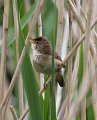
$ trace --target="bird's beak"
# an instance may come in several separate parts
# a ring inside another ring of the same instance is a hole
[[[37,42],[35,39],[29,38],[29,41],[34,44],[38,43]]]

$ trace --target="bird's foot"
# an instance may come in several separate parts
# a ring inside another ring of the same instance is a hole
[[[65,69],[67,68],[67,64],[65,63],[63,66],[64,70]]]
[[[45,90],[47,87],[47,85],[44,81],[44,83],[43,85]]]

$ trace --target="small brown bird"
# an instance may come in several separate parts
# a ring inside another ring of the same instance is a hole
[[[52,74],[52,51],[50,43],[45,37],[41,36],[42,37],[39,37],[35,39],[30,38],[30,42],[32,43],[33,55],[33,65],[36,70],[40,73],[47,74],[49,75]],[[58,82],[61,87],[64,87],[65,84],[64,81],[61,70],[62,68],[62,63],[61,65],[62,61],[61,58],[60,58],[56,52],[55,51],[54,65],[54,69],[56,74],[55,78],[57,82]]]

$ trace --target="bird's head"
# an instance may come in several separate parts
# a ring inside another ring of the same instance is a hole
[[[41,53],[46,54],[51,54],[51,47],[50,43],[47,38],[46,38],[42,36],[38,37],[34,39],[30,38],[30,40],[32,47],[33,50],[36,50]]]

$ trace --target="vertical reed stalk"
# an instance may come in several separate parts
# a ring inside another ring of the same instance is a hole
[[[0,77],[0,105],[4,96],[5,82],[5,76],[6,72],[5,74],[6,68],[6,60],[7,46],[8,31],[9,14],[9,12],[10,0],[4,0],[4,8],[3,23],[3,40],[2,44],[3,42],[2,47],[1,62]],[[2,120],[2,111],[0,108],[0,120]]]
[[[42,36],[42,22],[41,15],[40,13],[38,20],[38,35],[41,36]],[[40,87],[41,89],[44,83],[44,74],[40,73]]]
[[[42,22],[41,15],[40,13],[38,20],[38,35],[41,36],[42,36]]]
[[[91,33],[90,35],[91,31],[91,23],[92,17],[93,5],[93,1],[89,0],[89,9],[87,15],[87,20],[86,33],[86,40],[84,42],[84,60],[83,73],[83,79],[85,75],[85,74],[89,74],[85,72],[87,71],[85,70],[88,68],[88,64],[89,60],[88,62],[89,58],[89,51],[90,41],[90,37]],[[81,103],[81,120],[86,120],[86,96]]]
[[[13,0],[13,9],[14,23],[15,32],[16,40],[16,60],[18,64],[19,58],[19,28],[18,25],[19,25],[18,21],[19,23],[18,19],[18,15],[16,5],[16,0]],[[19,75],[17,79],[18,79],[18,94],[19,104],[19,108],[20,116],[23,112],[24,107],[23,104],[23,86],[21,73],[19,73]]]
[[[91,80],[92,86],[92,102],[94,113],[95,120],[97,120],[97,68],[94,63],[93,61],[93,57],[91,57],[91,75],[92,73],[91,77],[92,76]],[[94,2],[93,6],[94,4],[93,8],[94,8],[93,14],[93,18],[94,20],[97,15],[97,5],[96,7],[97,1],[95,0],[92,2]],[[94,29],[92,31],[92,36],[91,36],[94,46],[95,44],[95,39],[96,41],[95,32],[95,26]],[[97,33],[96,32],[96,34],[97,34]]]
[[[75,90],[77,79],[76,79],[78,74],[78,70],[79,62],[79,48],[76,55],[73,71],[72,74],[71,86],[72,84],[71,89],[72,90],[70,91],[75,92],[74,90]],[[72,92],[72,94],[73,94],[73,93]]]
[[[58,3],[59,1],[58,8],[58,19],[57,28],[57,32],[56,45],[56,50],[59,55],[60,55],[62,42],[63,34],[63,23],[64,9],[64,0],[59,0]]]
[[[97,79],[96,73],[97,69],[96,71],[95,65],[93,61],[93,58],[91,56],[91,74],[92,78],[91,76],[92,89],[92,103],[94,112],[95,120],[97,120],[97,82],[96,79],[97,81],[96,77]]]
[[[56,37],[57,35],[56,40],[56,52],[57,52],[60,57],[61,55],[61,49],[63,37],[63,26],[64,26],[63,22],[64,18],[63,20],[64,14],[64,0],[58,0],[58,16],[57,29],[57,33]],[[57,112],[60,106],[60,102],[58,106],[57,101],[60,99],[61,99],[61,95],[60,93],[60,98],[59,97],[56,97],[56,112]],[[62,92],[62,90],[59,86],[57,89],[57,94],[58,92],[58,91]],[[58,94],[58,96],[59,96],[59,95]]]
[[[72,71],[72,56],[71,56],[68,61],[68,82],[67,86],[68,84],[67,91],[67,97],[68,95],[67,99],[68,97],[67,104],[67,116],[66,116],[68,120],[69,120],[69,114],[71,103],[71,85]],[[69,36],[68,47],[69,49],[67,50],[71,51],[72,49],[72,15],[71,8],[69,5]]]

